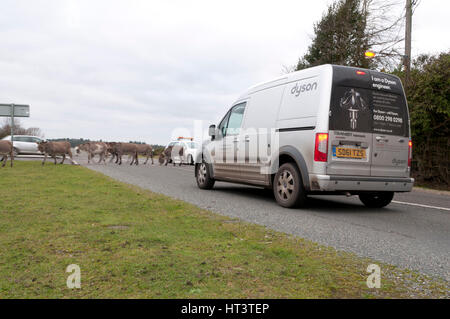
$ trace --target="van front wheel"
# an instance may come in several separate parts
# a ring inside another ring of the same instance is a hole
[[[297,167],[292,163],[284,163],[279,169],[274,179],[273,186],[273,190],[275,198],[278,204],[284,207],[289,208],[296,207],[304,205],[306,198],[305,191],[301,180],[301,176],[299,171]]]
[[[206,162],[203,161],[202,163],[198,164],[197,163],[195,167],[196,171],[196,178],[197,184],[200,189],[212,189],[214,185],[215,181],[213,178],[211,178],[209,169]]]
[[[376,192],[378,193],[374,193],[360,194],[359,197],[361,201],[366,207],[375,208],[381,208],[386,206],[392,201],[394,194],[393,192]]]

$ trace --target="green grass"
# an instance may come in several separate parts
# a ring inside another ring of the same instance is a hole
[[[445,284],[417,274],[403,272],[391,266],[379,264],[382,268],[382,289],[369,289],[366,285],[366,267],[374,261],[361,258],[262,227],[223,217],[182,202],[121,183],[82,167],[66,165],[47,165],[42,167],[39,162],[16,162],[14,168],[0,169],[0,298],[225,298],[356,298],[429,296],[446,298],[447,288]],[[69,264],[78,264],[81,269],[81,289],[68,289],[65,282],[69,274],[64,271]],[[412,290],[418,284],[426,293]]]

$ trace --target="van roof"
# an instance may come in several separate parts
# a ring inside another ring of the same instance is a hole
[[[358,70],[373,74],[375,73],[380,74],[385,74],[390,77],[395,78],[401,86],[401,81],[397,76],[363,68],[349,66],[345,66],[330,64],[325,64],[293,72],[280,76],[269,81],[259,83],[249,88],[242,94],[239,97],[234,104],[248,97],[248,95],[264,89],[265,89],[293,81],[302,76],[307,76],[307,73],[315,73],[322,72],[328,70],[329,72],[332,68],[333,71],[340,70]],[[401,88],[400,86],[400,90],[404,90]]]
[[[266,82],[262,82],[252,86],[246,90],[244,94],[242,94],[236,102],[255,92],[271,87],[276,86],[288,82],[293,81],[300,76],[305,75],[305,73],[314,73],[319,72],[323,70],[329,69],[333,66],[330,64],[326,64],[322,65],[316,66],[309,68],[292,72],[278,77]]]

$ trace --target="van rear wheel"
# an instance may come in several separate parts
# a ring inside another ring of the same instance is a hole
[[[291,163],[284,163],[279,169],[274,179],[273,186],[273,190],[276,201],[281,206],[288,208],[303,206],[306,200],[306,196],[302,181],[301,180],[301,176],[299,171],[295,164]]]
[[[394,192],[376,192],[378,193],[374,193],[360,194],[359,197],[361,201],[366,207],[375,208],[381,208],[387,206],[392,200],[394,196]]]

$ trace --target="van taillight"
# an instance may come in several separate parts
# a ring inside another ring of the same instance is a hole
[[[316,133],[315,147],[314,156],[314,160],[320,162],[325,162],[327,161],[328,141],[328,133]]]
[[[408,147],[408,167],[411,167],[412,157],[412,142],[413,141],[409,140]]]

